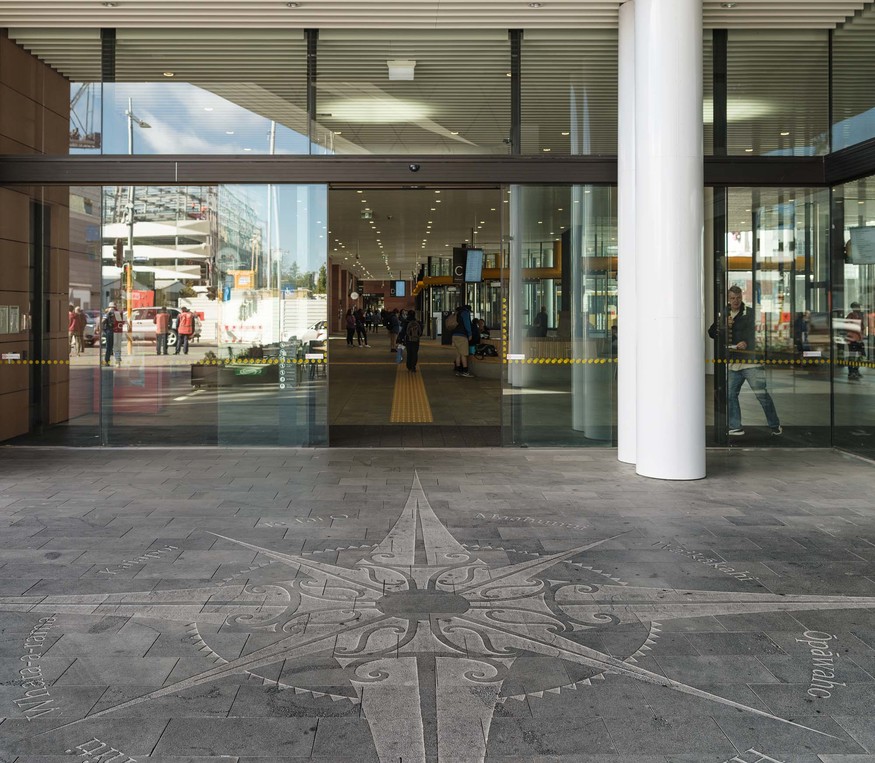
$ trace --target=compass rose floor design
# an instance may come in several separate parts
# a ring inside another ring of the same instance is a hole
[[[668,484],[639,478],[610,451],[194,450],[87,450],[13,449],[0,460],[0,763],[96,763],[314,760],[327,762],[685,763],[875,763],[875,466],[831,451],[710,453],[708,480]]]

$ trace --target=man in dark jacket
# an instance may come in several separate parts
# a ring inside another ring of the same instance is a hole
[[[728,411],[730,436],[741,436],[745,434],[742,424],[739,397],[742,385],[747,381],[762,407],[772,434],[781,435],[783,431],[772,399],[766,388],[766,376],[761,362],[755,360],[755,320],[754,311],[743,303],[741,288],[734,285],[729,288],[728,299],[727,325],[718,329],[716,324],[712,324],[708,331],[710,337],[719,341],[725,340],[729,350]]]
[[[468,370],[468,360],[473,333],[471,318],[470,305],[462,305],[457,312],[457,318],[458,322],[456,328],[452,330],[452,343],[457,355],[454,368],[457,375],[462,377],[471,378],[475,376]]]

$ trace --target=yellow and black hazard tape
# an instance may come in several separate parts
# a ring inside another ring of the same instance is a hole
[[[875,362],[862,361],[832,360],[824,358],[782,359],[769,359],[747,358],[741,361],[722,359],[706,359],[706,363],[720,365],[738,362],[754,365],[777,366],[792,366],[833,365],[841,367],[875,368]],[[542,358],[538,357],[509,359],[503,356],[502,361],[510,365],[589,365],[618,364],[618,358]]]
[[[755,365],[774,366],[828,366],[864,368],[875,368],[875,361],[832,360],[827,358],[781,359],[749,358],[742,361],[715,358],[705,360],[707,364],[722,365],[738,362]],[[293,358],[282,359],[276,358],[259,359],[249,358],[228,360],[224,359],[205,359],[196,361],[191,365],[200,366],[258,365],[295,365],[328,364],[328,358],[311,359]],[[501,362],[511,365],[595,365],[618,364],[618,358],[546,358],[538,357],[510,359],[502,356]],[[0,365],[71,365],[71,359],[1,359]],[[84,364],[80,367],[88,368],[93,366]],[[149,356],[136,356],[144,359]]]
[[[232,360],[216,359],[207,359],[194,362],[190,365],[202,366],[251,365],[278,365],[282,364],[287,365],[297,364],[299,365],[320,364],[328,363],[325,358],[315,359],[306,359],[294,358],[280,359],[276,358],[260,359],[245,358]],[[5,365],[71,365],[71,359],[1,359],[0,364]],[[83,364],[79,367],[89,368],[100,366],[88,364]],[[137,360],[146,358],[149,356],[135,356]]]

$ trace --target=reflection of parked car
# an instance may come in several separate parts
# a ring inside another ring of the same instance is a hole
[[[137,340],[155,341],[155,331],[156,327],[155,320],[158,311],[158,307],[135,308],[132,312],[132,324],[131,331],[132,339]],[[168,307],[167,311],[170,316],[170,329],[167,342],[169,347],[175,347],[177,340],[177,333],[176,329],[180,312],[177,308]]]
[[[829,314],[822,312],[816,313],[812,312],[809,319],[808,342],[814,350],[821,350],[824,354],[828,354],[830,343],[830,333]],[[833,341],[838,348],[843,348],[847,346],[848,342],[847,336],[848,332],[861,332],[861,320],[848,319],[841,313],[835,313],[832,317],[832,329]]]
[[[292,332],[285,337],[287,341],[291,336],[295,336],[301,343],[320,343],[326,341],[328,337],[327,321],[320,320],[303,331],[299,334]]]
[[[100,317],[100,311],[96,310],[84,310],[87,320],[84,331],[84,343],[89,346],[93,346],[98,340],[100,332],[98,328]]]

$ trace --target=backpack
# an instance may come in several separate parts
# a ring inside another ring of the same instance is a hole
[[[422,328],[420,323],[415,320],[411,320],[407,326],[405,337],[407,341],[418,342],[422,335]]]
[[[447,330],[451,332],[456,330],[460,324],[458,311],[454,311],[446,318],[445,325]]]
[[[115,318],[112,313],[108,313],[104,315],[101,324],[102,328],[104,332],[109,333],[114,332],[115,326]]]

